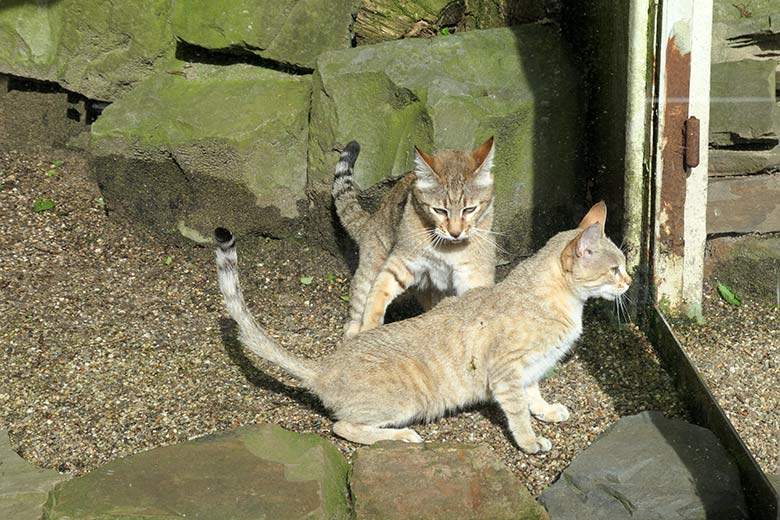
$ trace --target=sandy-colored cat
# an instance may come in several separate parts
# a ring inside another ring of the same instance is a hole
[[[460,295],[473,288],[493,285],[495,274],[495,240],[491,231],[493,219],[493,177],[491,172],[494,154],[493,139],[490,138],[474,152],[455,150],[442,150],[431,156],[415,147],[415,169],[402,177],[382,200],[376,212],[369,214],[358,203],[359,190],[353,179],[353,168],[360,150],[358,143],[353,141],[346,146],[337,165],[333,186],[333,198],[341,223],[358,245],[360,254],[359,265],[353,278],[350,291],[350,317],[345,329],[345,339],[382,324],[387,306],[399,295],[411,287],[415,287],[426,311],[446,295]]]
[[[624,255],[603,233],[607,207],[601,202],[591,209],[577,229],[558,233],[532,257],[517,265],[503,281],[492,287],[475,289],[457,298],[447,298],[424,315],[365,331],[346,341],[335,353],[318,360],[298,358],[285,351],[259,327],[247,308],[239,286],[234,238],[226,229],[216,229],[218,278],[228,311],[239,326],[241,340],[253,353],[284,368],[320,399],[336,419],[334,433],[354,442],[368,444],[387,439],[421,443],[420,435],[406,426],[415,422],[433,420],[450,410],[494,398],[507,416],[509,429],[519,448],[528,453],[550,450],[550,441],[533,433],[531,414],[544,421],[565,421],[570,413],[563,404],[546,402],[540,394],[537,380],[567,352],[581,334],[583,305],[590,296],[615,300],[627,290],[632,279],[626,273]]]

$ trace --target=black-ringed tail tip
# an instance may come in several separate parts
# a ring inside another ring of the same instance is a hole
[[[350,141],[345,147],[342,153],[341,157],[344,159],[350,159],[352,163],[357,157],[360,152],[360,144],[356,141]]]
[[[234,238],[231,232],[225,228],[219,227],[214,230],[214,236],[217,243],[220,247],[224,249],[228,248],[232,246],[234,241]]]

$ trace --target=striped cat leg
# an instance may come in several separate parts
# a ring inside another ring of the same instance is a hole
[[[377,247],[361,256],[360,263],[351,282],[350,289],[350,315],[344,331],[344,339],[351,338],[360,332],[364,312],[373,281],[377,272],[381,271],[387,257],[379,252]],[[365,251],[367,248],[361,247],[361,251]]]
[[[414,275],[398,257],[391,256],[387,261],[381,272],[377,276],[373,283],[367,299],[362,321],[361,331],[372,329],[383,324],[386,309],[392,301],[414,283],[415,279]]]
[[[375,426],[359,424],[343,421],[337,421],[333,426],[333,432],[340,437],[356,443],[369,445],[382,440],[397,440],[410,443],[419,443],[423,442],[422,438],[413,430],[409,428],[384,428]]]
[[[536,418],[545,422],[562,422],[568,420],[570,413],[566,406],[560,403],[549,403],[541,396],[538,381],[526,387],[525,392],[529,405],[529,410]]]
[[[551,450],[552,445],[550,441],[544,437],[536,435],[533,431],[531,423],[531,416],[522,383],[522,378],[513,370],[506,377],[493,382],[493,396],[506,415],[510,432],[519,448],[526,453],[532,454]]]

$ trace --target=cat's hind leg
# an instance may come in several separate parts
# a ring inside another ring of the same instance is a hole
[[[529,407],[530,412],[538,419],[545,422],[562,422],[568,420],[570,413],[566,406],[560,403],[548,403],[541,395],[538,382],[525,387],[525,392]]]
[[[411,443],[419,443],[423,442],[422,438],[413,429],[407,428],[384,428],[375,426],[359,424],[343,421],[337,421],[333,426],[333,432],[340,437],[356,443],[369,445],[382,440],[396,440]]]

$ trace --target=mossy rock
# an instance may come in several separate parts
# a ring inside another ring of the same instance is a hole
[[[99,183],[110,205],[120,207],[136,219],[162,231],[180,230],[189,236],[207,238],[216,225],[231,226],[239,232],[255,231],[280,236],[291,234],[301,213],[300,208],[305,198],[307,133],[311,85],[310,76],[296,76],[242,64],[224,66],[179,64],[146,80],[117,102],[108,107],[92,127],[92,163]]]
[[[50,0],[38,2],[15,2],[0,9],[0,72],[37,79],[58,82],[64,87],[94,99],[113,101],[161,67],[175,53],[175,41],[170,25],[170,0],[110,0],[99,2],[76,0]]]
[[[293,433],[271,425],[256,425],[171,446],[162,447],[114,461],[92,472],[57,486],[50,494],[44,510],[45,520],[168,520],[172,518],[228,518],[236,520],[297,519],[341,519],[350,517],[347,482],[349,467],[345,459],[332,444],[314,435]]]
[[[354,0],[302,0],[294,2],[281,2],[274,0],[230,0],[215,2],[211,0],[189,0],[174,3],[173,27],[176,37],[191,44],[209,49],[230,52],[241,51],[286,64],[307,68],[312,68],[318,55],[325,51],[349,47],[351,42],[350,30]]]

